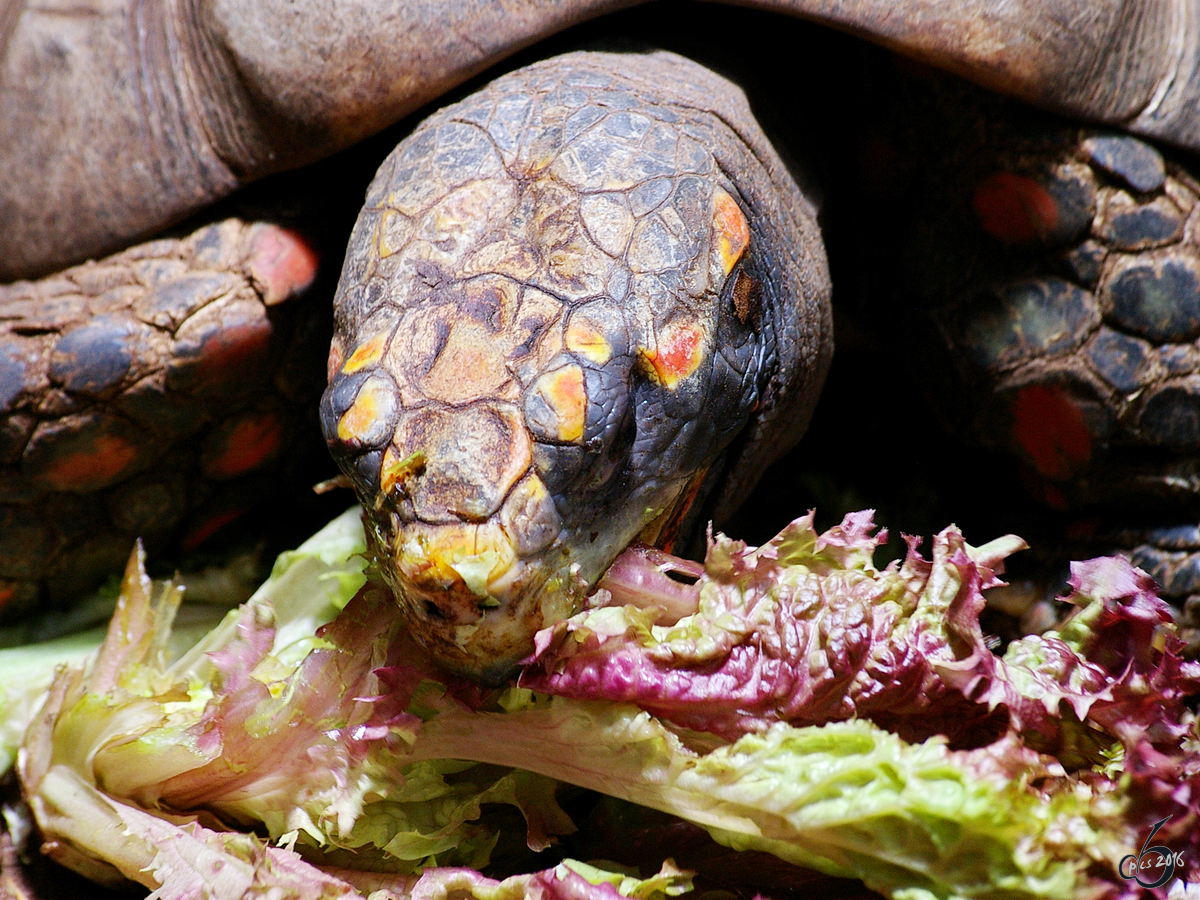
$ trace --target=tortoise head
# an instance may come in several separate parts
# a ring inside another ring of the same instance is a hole
[[[810,211],[789,178],[782,201],[759,157],[730,122],[752,121],[736,88],[693,64],[669,55],[639,57],[638,76],[623,73],[626,57],[575,53],[515,73],[427,120],[384,161],[352,236],[337,300],[336,327],[321,421],[333,452],[364,504],[370,547],[416,638],[446,667],[486,681],[500,680],[530,651],[536,631],[574,612],[620,550],[639,535],[660,541],[688,517],[791,353],[795,329],[819,332],[827,315],[818,301],[809,309],[785,294],[801,276],[795,216]],[[732,115],[712,112],[717,89],[731,94]],[[739,165],[758,184],[734,185],[724,173]],[[823,368],[819,352],[804,360],[805,372]],[[757,206],[786,223],[756,221]],[[798,324],[779,328],[785,308]]]

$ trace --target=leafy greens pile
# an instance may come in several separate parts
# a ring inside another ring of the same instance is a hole
[[[586,788],[694,823],[733,851],[761,852],[901,898],[1143,897],[1152,875],[1130,880],[1127,857],[1165,817],[1154,839],[1182,861],[1172,879],[1147,890],[1163,897],[1187,891],[1200,859],[1200,738],[1185,700],[1200,689],[1200,666],[1182,660],[1169,613],[1146,576],[1119,558],[1074,564],[1069,599],[1077,609],[1057,631],[1016,641],[999,657],[988,648],[978,618],[1005,556],[1023,545],[1010,537],[973,549],[953,527],[935,537],[929,561],[910,539],[907,558],[877,570],[872,555],[885,536],[863,512],[818,535],[810,513],[758,550],[717,536],[702,567],[647,550],[626,551],[581,613],[544,631],[515,684],[491,692],[435,672],[408,639],[390,596],[363,577],[362,532],[352,510],[280,562],[266,586],[190,649],[176,654],[167,644],[180,592],[154,588],[133,559],[108,633],[95,659],[62,668],[26,735],[18,766],[23,787],[53,856],[96,881],[136,881],[166,898],[243,896],[473,898],[659,898],[689,892],[693,882],[669,860],[649,876],[567,860],[540,871],[497,880],[482,874],[503,832],[520,813],[530,848],[543,849],[575,827],[559,804],[561,783]]]

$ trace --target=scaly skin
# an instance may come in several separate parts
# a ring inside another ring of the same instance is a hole
[[[927,376],[937,386],[938,408],[959,431],[1018,456],[1058,495],[1058,506],[1147,504],[1154,493],[1160,501],[1186,503],[1181,484],[1172,489],[1163,451],[1188,458],[1200,450],[1200,184],[1177,159],[1132,136],[1075,126],[945,79],[930,79],[896,97],[896,122],[916,171],[899,230],[909,236],[897,245],[896,262],[904,267],[905,298],[929,313],[934,325]],[[1150,471],[1159,471],[1162,484],[1152,493],[1145,479]]]
[[[424,122],[381,166],[351,239],[335,306],[337,323],[321,420],[331,448],[365,504],[371,548],[419,640],[450,668],[490,681],[502,678],[531,648],[535,631],[572,612],[618,552],[640,532],[692,525],[712,484],[739,501],[764,466],[803,433],[832,350],[828,277],[812,210],[758,129],[738,88],[680,56],[593,54],[565,55],[512,73]],[[730,446],[749,422],[744,444]]]
[[[872,315],[912,333],[920,379],[935,407],[958,437],[1020,458],[1026,487],[1066,523],[1067,534],[1043,535],[1038,552],[1077,559],[1123,550],[1156,579],[1163,595],[1186,609],[1200,610],[1200,271],[1200,185],[1180,157],[1129,135],[1080,127],[930,71],[902,78],[891,68],[881,76],[879,127],[890,131],[908,171],[909,187],[892,202],[877,203],[883,229],[908,237],[884,249],[879,269],[887,283],[866,290],[879,299]],[[897,297],[895,272],[903,272]]]
[[[275,494],[320,452],[310,420],[320,387],[305,369],[324,330],[291,298],[309,286],[316,274],[314,251],[297,234],[269,224],[249,224],[232,219],[202,227],[187,237],[159,240],[39,281],[0,287],[0,539],[0,621],[7,622],[42,605],[71,601],[119,569],[138,536],[160,549],[171,542],[194,548],[220,527]]]

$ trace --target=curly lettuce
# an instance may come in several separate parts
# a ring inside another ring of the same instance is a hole
[[[1145,834],[1148,815],[1173,815],[1170,840],[1190,841],[1200,793],[1179,789],[1168,770],[1195,779],[1196,724],[1185,704],[1200,673],[1182,658],[1161,604],[1127,563],[1089,563],[1075,571],[1077,614],[1056,633],[1015,643],[1002,658],[988,650],[977,622],[983,596],[1015,538],[972,549],[953,528],[936,537],[931,561],[911,549],[905,561],[877,570],[871,516],[858,513],[822,535],[806,517],[759,550],[717,537],[702,568],[642,552],[623,559],[590,609],[542,634],[519,685],[489,692],[436,672],[410,640],[390,596],[361,576],[361,544],[346,540],[353,575],[334,558],[304,553],[194,648],[174,656],[167,643],[178,594],[154,591],[133,560],[113,624],[95,661],[63,670],[27,736],[19,771],[31,806],[57,857],[94,878],[130,878],[166,896],[238,897],[277,888],[301,896],[502,896],[572,890],[586,896],[641,890],[570,866],[496,882],[482,874],[498,835],[499,807],[521,812],[529,847],[540,850],[575,827],[557,802],[557,783],[578,785],[695,823],[733,850],[763,852],[828,874],[856,878],[885,895],[905,898],[1117,896],[1132,889],[1115,868]],[[694,586],[666,579],[662,566],[690,573]]]
[[[682,616],[680,599],[669,616],[658,608],[605,602],[538,635],[537,651],[521,676],[521,685],[555,695],[631,702],[674,724],[731,738],[781,722],[799,726],[865,717],[913,741],[939,734],[954,737],[985,728],[989,714],[940,677],[941,666],[956,663],[967,651],[988,653],[981,634],[965,634],[962,606],[982,599],[978,589],[997,583],[992,567],[1024,543],[1010,536],[977,550],[968,546],[957,531],[951,528],[934,538],[932,562],[924,559],[911,546],[906,560],[877,571],[871,560],[886,531],[875,534],[871,513],[854,513],[822,536],[815,533],[812,514],[790,524],[782,533],[758,550],[717,535],[709,550],[703,576],[692,588],[691,609]],[[619,578],[618,597],[635,573],[629,565],[602,584],[607,587]]]
[[[630,702],[676,725],[732,738],[782,722],[800,726],[864,717],[912,741],[940,734],[964,746],[984,745],[1011,728],[1073,769],[1102,763],[1117,741],[1129,749],[1144,739],[1161,751],[1178,746],[1190,727],[1185,698],[1200,691],[1200,666],[1183,661],[1170,610],[1154,593],[1152,580],[1119,557],[1073,563],[1068,602],[1077,609],[1058,630],[1014,641],[1002,657],[991,651],[979,623],[987,588],[997,585],[1004,558],[1024,543],[1010,536],[973,549],[953,526],[932,538],[932,559],[924,560],[911,538],[906,558],[876,570],[873,553],[886,538],[867,513],[852,513],[838,526],[818,536],[810,513],[757,550],[718,535],[709,548],[703,577],[688,588],[676,585],[669,615],[658,605],[615,604],[630,582],[650,584],[656,562],[638,555],[606,578],[590,609],[543,631],[519,682],[527,688],[560,696]]]

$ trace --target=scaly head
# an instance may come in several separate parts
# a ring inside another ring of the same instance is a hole
[[[419,641],[449,668],[486,680],[501,679],[530,648],[535,630],[572,613],[621,548],[639,535],[660,540],[681,525],[694,528],[698,502],[736,456],[731,444],[762,406],[804,419],[824,370],[828,329],[823,262],[809,208],[754,126],[739,91],[693,63],[665,54],[640,58],[636,76],[623,72],[625,56],[575,53],[516,72],[424,122],[381,166],[351,240],[337,303],[337,324],[321,418],[330,447],[364,503],[371,549]]]

